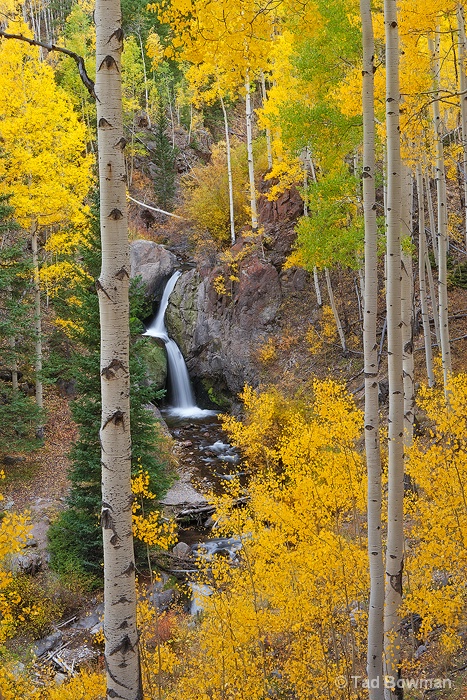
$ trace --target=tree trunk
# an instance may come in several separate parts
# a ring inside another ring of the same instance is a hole
[[[401,309],[402,331],[403,363],[404,405],[404,444],[406,448],[412,445],[413,439],[413,430],[415,403],[414,386],[413,328],[413,272],[412,257],[410,253],[403,250],[401,264]],[[412,205],[413,187],[411,174],[407,166],[403,166],[402,173],[402,204],[401,216],[403,237],[412,239]]]
[[[460,99],[461,127],[463,152],[462,165],[462,170],[464,194],[464,216],[465,244],[467,248],[467,81],[465,64],[466,58],[466,42],[464,11],[462,4],[459,3],[457,9],[457,17],[459,37],[458,42],[458,63],[459,75]]]
[[[446,388],[449,375],[451,371],[451,357],[448,322],[447,266],[448,224],[448,219],[444,149],[442,139],[442,125],[440,111],[438,86],[439,78],[439,43],[429,38],[428,42],[432,60],[435,93],[432,105],[433,113],[433,121],[435,136],[436,162],[436,172],[438,227],[438,304],[442,362],[444,387]]]
[[[258,226],[257,203],[254,170],[253,148],[252,129],[252,115],[251,94],[249,74],[249,71],[247,71],[245,83],[246,99],[246,121],[247,141],[248,163],[248,167],[250,190],[250,197],[251,219],[252,230],[256,231]]]
[[[309,146],[305,147],[304,166],[304,216],[308,217],[309,214],[308,209],[308,168],[309,168],[313,182],[316,182],[316,174]],[[322,307],[322,297],[320,287],[317,267],[314,265],[313,272],[313,278],[318,307]]]
[[[268,127],[266,130],[266,139],[267,151],[268,167],[271,171],[273,164],[272,145],[271,132]],[[267,100],[267,93],[264,73],[261,71],[261,79],[262,97],[263,107]]]
[[[331,282],[329,270],[328,268],[325,268],[325,276],[330,304],[334,317],[336,325],[342,348],[345,354],[347,351],[345,337],[338,313]]]
[[[423,193],[423,178],[421,166],[417,163],[416,174],[418,201],[419,231],[419,281],[421,312],[424,335],[425,352],[428,383],[430,387],[434,386],[433,361],[431,342],[431,332],[428,311],[426,287],[426,241],[424,200]]]
[[[427,198],[427,205],[429,218],[431,239],[433,250],[434,258],[437,263],[438,260],[437,230],[435,220],[433,202],[431,191],[430,182],[430,178],[427,170],[425,173],[425,183]]]
[[[226,153],[228,177],[229,202],[231,241],[232,245],[234,245],[236,239],[235,232],[234,204],[233,189],[233,183],[231,159],[231,152],[229,128],[227,114],[222,96],[220,94],[220,99],[224,120],[226,143]]]
[[[42,371],[42,339],[41,316],[41,301],[39,277],[38,246],[38,234],[36,224],[32,225],[32,254],[33,264],[34,286],[34,315],[35,337],[35,396],[37,405],[41,410],[43,407],[43,385],[40,375]]]
[[[367,501],[368,549],[370,576],[370,596],[368,618],[367,670],[370,700],[382,700],[384,696],[382,659],[383,655],[384,571],[381,530],[382,488],[379,428],[378,379],[377,308],[378,287],[377,270],[377,228],[375,182],[375,127],[374,104],[374,38],[370,0],[360,0],[360,10],[362,22],[363,66],[362,106],[363,110],[363,202],[365,233],[364,298],[363,335],[365,390],[365,448],[368,480]]]
[[[384,0],[384,13],[386,44],[386,120],[387,142],[387,283],[386,287],[387,309],[389,402],[388,433],[388,516],[386,558],[386,583],[384,617],[384,651],[385,675],[397,679],[400,667],[399,610],[402,598],[403,539],[404,452],[403,447],[403,382],[401,316],[401,170],[399,116],[400,91],[399,86],[399,46],[397,8],[396,0]],[[393,696],[391,689],[385,689],[385,698]]]
[[[123,38],[119,0],[98,0],[95,11],[96,33],[96,79],[100,200],[100,218],[102,249],[102,267],[98,283],[101,335],[101,374],[102,418],[100,436],[102,451],[102,506],[101,517],[104,553],[104,616],[105,660],[107,676],[107,697],[128,700],[142,700],[142,690],[136,622],[136,598],[132,524],[130,411],[129,342],[129,249],[127,224],[121,84],[121,55]]]

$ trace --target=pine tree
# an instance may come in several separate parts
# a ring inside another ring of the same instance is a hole
[[[170,206],[173,200],[176,191],[175,176],[175,166],[176,152],[166,134],[168,126],[168,121],[163,100],[161,95],[159,95],[156,120],[154,125],[155,137],[155,147],[153,153],[153,161],[157,169],[157,176],[154,182],[154,187],[158,204],[162,208],[167,210]]]

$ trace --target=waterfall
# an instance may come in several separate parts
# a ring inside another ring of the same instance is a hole
[[[202,417],[215,414],[215,412],[201,409],[197,406],[191,384],[185,361],[179,347],[173,339],[169,338],[165,324],[165,315],[171,294],[182,272],[176,271],[168,281],[163,294],[158,312],[152,323],[143,335],[161,339],[164,343],[167,355],[168,374],[171,390],[171,397],[173,404],[169,410],[170,414],[181,417]]]

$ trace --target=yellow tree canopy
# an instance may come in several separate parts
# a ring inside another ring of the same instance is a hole
[[[39,60],[38,50],[21,41],[3,40],[0,44],[0,132],[1,146],[0,169],[0,193],[11,194],[10,204],[15,208],[15,217],[23,228],[28,229],[34,224],[40,228],[55,227],[66,223],[68,227],[79,229],[85,222],[85,209],[82,203],[90,188],[92,156],[86,154],[85,141],[85,126],[80,122],[66,93],[56,85],[51,66]],[[16,22],[11,24],[9,32],[28,34],[25,24]]]

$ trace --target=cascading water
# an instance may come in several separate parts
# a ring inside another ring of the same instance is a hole
[[[215,414],[215,412],[201,409],[197,406],[191,384],[185,361],[181,352],[175,341],[169,338],[165,324],[165,315],[168,305],[170,296],[181,273],[177,270],[168,281],[163,294],[158,312],[155,318],[144,334],[145,335],[161,339],[165,345],[167,355],[168,373],[171,390],[171,397],[173,404],[169,410],[170,414],[181,417],[189,417],[193,418],[209,416]]]

